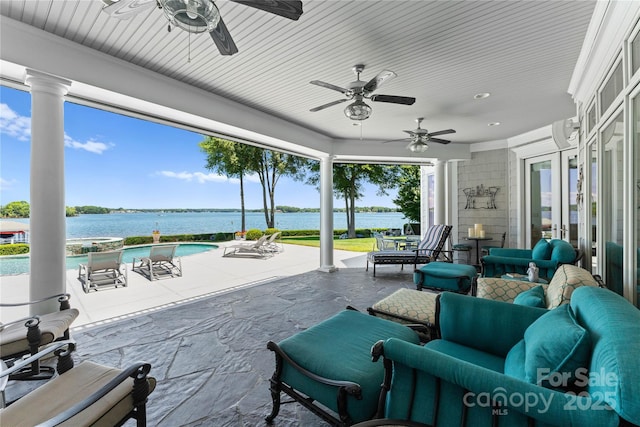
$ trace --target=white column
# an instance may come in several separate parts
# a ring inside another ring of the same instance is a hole
[[[27,70],[26,82],[31,88],[31,148],[30,181],[30,301],[66,292],[66,232],[65,209],[64,160],[64,98],[72,82],[32,70]],[[31,307],[31,314],[42,314],[58,310],[60,304],[54,300]]]
[[[319,271],[332,272],[337,270],[333,262],[333,162],[331,156],[320,158],[320,266]]]
[[[445,217],[446,213],[445,184],[446,184],[445,171],[445,166],[446,162],[439,160],[435,162],[434,175],[434,224],[446,224],[446,219]]]

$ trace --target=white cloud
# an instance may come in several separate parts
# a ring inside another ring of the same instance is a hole
[[[215,182],[227,182],[228,178],[224,176],[216,174],[211,173],[207,174],[200,172],[185,172],[161,171],[157,173],[168,178],[173,178],[182,180],[190,182],[191,181],[197,181],[198,183]]]
[[[80,149],[97,154],[101,154],[113,146],[113,144],[109,144],[97,141],[91,139],[83,143],[75,140],[71,137],[65,133],[64,138],[65,146],[76,149]]]
[[[0,103],[0,133],[4,134],[22,141],[30,141],[31,137],[31,117],[21,116],[4,103]],[[85,142],[80,142],[74,139],[65,133],[64,138],[64,142],[65,146],[76,149],[85,150],[92,153],[101,154],[113,146],[113,144],[108,144],[91,139]]]
[[[208,182],[212,182],[236,184],[240,182],[238,178],[229,178],[223,175],[211,173],[193,172],[182,171],[184,172],[164,171],[160,171],[156,174],[170,178],[178,179],[190,182],[192,181],[196,181],[201,184]],[[258,175],[254,174],[249,176],[245,176],[244,179],[245,183],[247,182],[260,183]]]
[[[15,179],[9,180],[4,179],[0,177],[0,190],[2,191],[6,191],[12,188],[15,183],[17,183],[17,181]]]
[[[21,116],[10,108],[6,103],[0,103],[0,133],[6,134],[21,141],[29,141],[31,134],[31,118],[29,117]]]

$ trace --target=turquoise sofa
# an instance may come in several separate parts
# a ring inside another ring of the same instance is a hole
[[[441,293],[438,321],[442,338],[431,341],[422,346],[391,338],[377,343],[372,352],[374,358],[384,357],[385,379],[377,418],[399,419],[437,427],[446,426],[532,426],[640,426],[640,311],[626,300],[608,289],[584,286],[573,291],[570,303],[548,310],[451,293]]]
[[[515,273],[526,274],[530,262],[535,262],[539,270],[539,277],[547,280],[551,278],[560,264],[574,264],[580,259],[580,252],[574,248],[571,244],[566,241],[559,239],[546,240],[542,239],[531,249],[501,248],[491,248],[488,255],[481,258],[482,272],[482,277],[499,277],[507,273]]]

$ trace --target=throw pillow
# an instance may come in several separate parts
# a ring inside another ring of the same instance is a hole
[[[546,308],[545,296],[544,289],[541,285],[538,285],[517,295],[513,302],[515,304],[529,306],[533,307]]]
[[[534,247],[532,251],[532,259],[536,260],[546,260],[550,259],[552,248],[550,244],[544,239],[540,239]]]
[[[544,314],[526,329],[524,336],[525,346],[525,380],[531,383],[558,388],[571,386],[575,382],[577,369],[587,367],[589,361],[591,349],[591,341],[588,331],[578,324],[570,306],[565,304]]]

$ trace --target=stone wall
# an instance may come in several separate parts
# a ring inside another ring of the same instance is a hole
[[[509,227],[509,193],[512,189],[508,179],[509,173],[509,160],[508,149],[499,149],[472,153],[472,160],[458,162],[458,229],[453,231],[457,234],[458,242],[467,243],[465,239],[468,235],[468,228],[472,228],[477,223],[482,223],[486,237],[492,237],[493,241],[480,242],[480,246],[485,245],[499,245],[503,233],[507,231],[507,240],[511,231]],[[464,190],[469,189],[476,190],[480,186],[486,190],[490,187],[498,187],[495,197],[495,209],[490,206],[490,198],[485,196],[475,198],[475,205],[471,202],[468,207],[468,200]],[[476,255],[475,251],[475,242],[470,242],[474,247],[470,258],[475,262]]]

